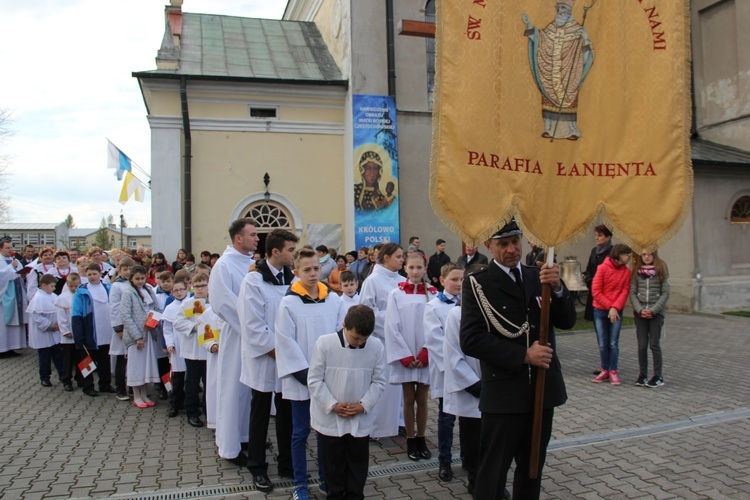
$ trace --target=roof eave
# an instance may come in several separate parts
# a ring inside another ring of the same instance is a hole
[[[180,80],[184,78],[188,80],[224,82],[247,83],[278,84],[304,85],[319,86],[338,86],[348,88],[348,80],[344,79],[338,80],[289,79],[277,78],[245,77],[240,77],[217,75],[194,75],[175,73],[161,73],[149,71],[141,71],[139,72],[133,72],[132,77],[140,79],[151,79]]]

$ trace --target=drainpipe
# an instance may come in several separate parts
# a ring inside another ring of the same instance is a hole
[[[191,195],[191,152],[192,146],[187,96],[187,79],[183,75],[180,80],[180,96],[183,124],[184,146],[183,181],[183,215],[184,219],[183,238],[183,246],[189,253],[191,252],[192,236]]]
[[[387,34],[387,57],[388,79],[388,95],[393,98],[395,103],[396,93],[396,80],[395,57],[395,43],[394,20],[394,7],[393,0],[386,0]]]

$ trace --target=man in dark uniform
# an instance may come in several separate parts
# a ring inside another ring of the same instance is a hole
[[[560,279],[558,264],[543,268],[522,266],[522,232],[512,220],[485,243],[494,260],[484,269],[471,274],[464,279],[462,294],[461,346],[465,354],[480,359],[482,376],[480,399],[482,422],[479,468],[473,493],[475,499],[497,499],[503,496],[507,473],[512,461],[516,462],[513,490],[513,499],[539,498],[541,474],[551,433],[554,408],[565,403],[567,397],[559,360],[555,352],[554,327],[569,329],[575,325],[576,315],[571,295]],[[536,374],[539,366],[546,368],[544,406],[538,476],[534,481],[528,477]],[[553,290],[550,310],[549,347],[538,344],[543,282],[550,284]]]

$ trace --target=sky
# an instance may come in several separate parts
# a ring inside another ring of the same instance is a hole
[[[106,147],[108,138],[146,172],[150,173],[150,133],[143,98],[132,72],[156,69],[155,57],[164,33],[164,7],[169,0],[0,0],[0,64],[4,71],[0,83],[0,107],[11,112],[13,135],[0,145],[0,154],[10,156],[4,179],[4,191],[11,205],[10,223],[61,222],[71,213],[78,228],[98,227],[103,217],[112,213],[117,220],[122,209],[129,227],[151,227],[150,192],[141,204],[132,199],[123,205],[118,202],[122,184],[107,167]],[[278,19],[283,15],[287,0],[184,0],[182,11]],[[149,179],[136,169],[133,173],[146,183]]]

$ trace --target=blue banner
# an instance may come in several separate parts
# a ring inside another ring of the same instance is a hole
[[[391,97],[379,95],[353,95],[354,203],[355,213],[354,222],[356,249],[390,241],[399,242],[398,162],[398,153],[395,103]]]

